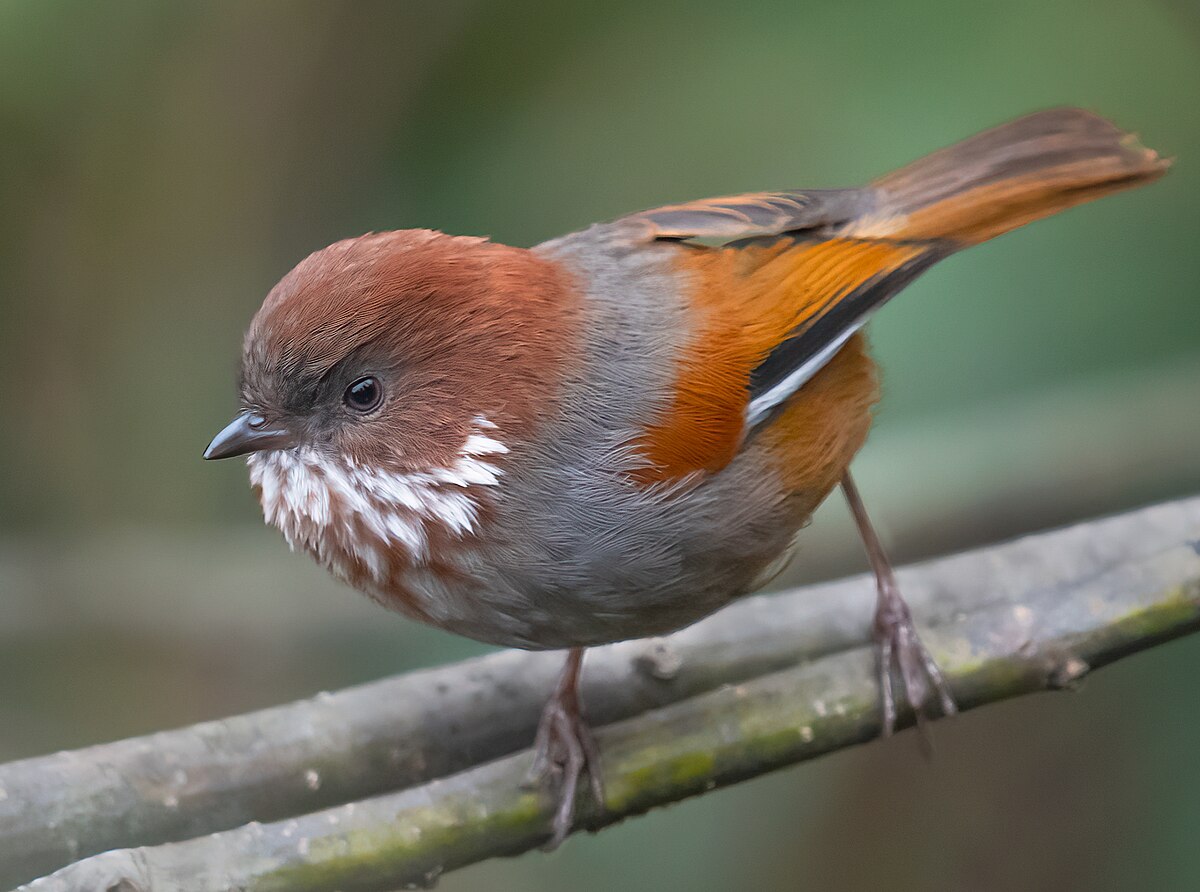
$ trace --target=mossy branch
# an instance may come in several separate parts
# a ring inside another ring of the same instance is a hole
[[[445,870],[538,846],[548,835],[552,796],[522,788],[534,723],[559,661],[559,655],[505,653],[193,728],[0,766],[0,857],[15,882],[108,846],[135,846],[84,859],[22,889],[41,892],[76,890],[382,890],[430,882]],[[878,733],[879,717],[868,632],[873,594],[868,579],[858,578],[739,603],[706,622],[660,642],[637,642],[596,650],[585,666],[585,697],[598,732],[607,785],[603,811],[580,796],[580,826],[590,829],[873,737]],[[961,706],[968,708],[1023,693],[1069,686],[1090,669],[1200,627],[1200,499],[1193,498],[908,568],[899,579]]]

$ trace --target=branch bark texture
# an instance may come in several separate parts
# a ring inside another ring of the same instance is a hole
[[[425,671],[218,722],[0,766],[0,889],[85,858],[22,889],[40,892],[90,890],[383,890],[432,882],[442,871],[535,847],[547,838],[553,797],[521,788],[537,717],[562,655],[505,652],[462,664]],[[590,829],[876,736],[879,720],[869,628],[874,592],[866,577],[750,599],[666,640],[620,644],[588,654],[584,693],[600,744],[607,785],[603,810],[581,795],[579,825]],[[907,568],[899,579],[929,645],[965,709],[1022,693],[1069,686],[1092,668],[1200,627],[1200,500],[1192,498]]]

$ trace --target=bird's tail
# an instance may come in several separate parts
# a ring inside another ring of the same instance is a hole
[[[875,181],[874,211],[848,224],[844,234],[861,237],[912,240],[942,239],[963,245],[976,244],[1070,207],[1153,180],[1165,172],[1170,162],[1138,143],[1136,138],[1101,117],[1077,108],[1060,108],[1035,113],[986,131],[927,156]]]

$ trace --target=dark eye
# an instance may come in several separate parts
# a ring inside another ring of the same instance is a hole
[[[351,383],[344,392],[343,401],[348,408],[359,413],[367,413],[378,407],[382,397],[382,388],[378,379],[372,376],[367,376],[358,379]]]

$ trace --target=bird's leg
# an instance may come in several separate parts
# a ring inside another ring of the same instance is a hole
[[[842,480],[842,488],[864,545],[876,580],[878,594],[873,629],[877,650],[878,671],[883,713],[883,736],[890,736],[894,731],[896,719],[896,701],[893,693],[892,674],[893,667],[899,670],[906,697],[913,710],[918,726],[922,727],[927,715],[926,708],[931,692],[937,695],[943,716],[957,713],[957,707],[941,671],[918,635],[910,611],[899,590],[891,564],[869,518],[856,485],[848,470]]]
[[[534,744],[535,756],[527,783],[540,783],[555,775],[559,776],[559,802],[553,823],[553,834],[544,848],[548,851],[558,847],[572,829],[576,793],[580,777],[585,770],[588,775],[592,794],[599,806],[604,806],[603,783],[597,745],[584,717],[579,688],[584,648],[578,647],[570,650],[554,692],[543,710]]]

